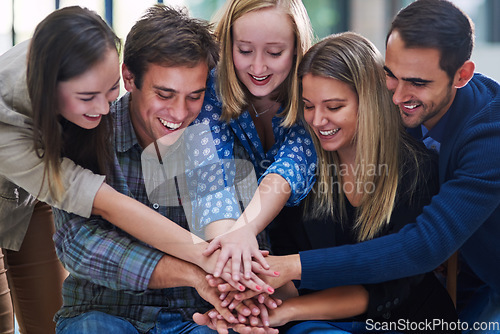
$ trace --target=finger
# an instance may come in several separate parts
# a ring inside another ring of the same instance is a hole
[[[241,260],[241,253],[238,252],[238,254],[233,254],[232,261],[232,277],[234,281],[238,281],[240,280]]]
[[[217,320],[216,325],[216,329],[218,333],[219,334],[228,334],[228,327],[226,321],[222,320]]]
[[[202,253],[204,256],[208,256],[210,255],[218,249],[221,248],[221,245],[218,238],[216,238],[212,240],[207,247]]]
[[[263,325],[261,321],[260,322],[260,318],[257,317],[252,315],[253,316],[248,317],[250,324],[250,325],[255,327],[257,326],[261,326]]]
[[[266,257],[271,253],[267,250],[260,250],[261,253],[263,257]]]
[[[279,299],[270,297],[271,296],[266,296],[268,297],[264,297],[264,300],[262,304],[266,305],[269,309],[275,309],[283,302]]]
[[[223,307],[227,307],[234,301],[234,297],[236,293],[237,292],[230,292],[232,293],[228,293],[226,297],[222,300],[221,305]],[[237,301],[238,303],[241,301]]]
[[[234,308],[237,313],[245,317],[248,317],[252,313],[249,307],[248,307],[243,303],[239,303],[239,304],[234,307],[236,308]],[[240,321],[241,323],[241,320]]]
[[[201,326],[209,326],[212,324],[211,320],[208,316],[207,314],[203,314],[196,312],[197,313],[193,314],[193,321],[197,324]],[[210,329],[214,329],[216,328],[212,328]]]
[[[234,324],[239,322],[238,321],[237,319],[228,308],[218,307],[216,307],[216,308],[219,313],[223,318],[226,322]]]
[[[258,306],[260,310],[260,319],[264,326],[268,327],[269,325],[269,315],[267,307],[263,304],[258,304]]]
[[[253,253],[254,260],[260,264],[265,268],[263,269],[269,269],[270,267],[270,265],[269,265],[260,251]]]
[[[250,253],[246,252],[245,251],[242,255],[243,265],[244,278],[248,280],[251,278],[252,268],[252,257]]]
[[[260,314],[260,310],[258,306],[256,304],[254,300],[255,299],[248,299],[243,301],[243,303],[250,309],[251,313],[251,315],[256,316],[257,316]]]
[[[240,283],[241,282],[235,281],[234,282],[232,275],[228,273],[225,272],[221,274],[221,278],[225,281],[233,288],[241,292],[244,291],[245,291],[245,286]],[[233,289],[228,289],[230,290],[225,290],[228,291]]]
[[[247,299],[253,298],[255,296],[259,294],[260,293],[252,290],[248,290],[246,291],[237,293],[234,297],[235,300],[239,300],[241,301]]]
[[[229,259],[229,253],[223,249],[222,249],[217,260],[213,273],[214,277],[220,277],[221,274],[225,266]]]
[[[205,277],[210,287],[217,287],[218,285],[226,283],[222,278],[217,278],[210,274],[207,274]]]
[[[266,269],[259,263],[255,261],[252,261],[252,272],[256,274],[260,274],[265,275],[271,277],[279,277],[280,273],[279,272],[272,269],[273,268]]]

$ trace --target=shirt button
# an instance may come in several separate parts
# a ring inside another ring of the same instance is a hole
[[[399,298],[395,298],[393,302],[395,304],[393,305],[398,305],[399,303]]]
[[[390,308],[392,304],[390,303],[392,302],[386,302],[385,306],[386,308]]]
[[[381,305],[380,304],[377,308],[377,311],[380,312],[383,310],[383,306]]]
[[[156,211],[159,207],[159,204],[158,203],[154,203],[153,206],[153,207]]]

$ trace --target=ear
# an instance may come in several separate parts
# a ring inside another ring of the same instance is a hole
[[[131,92],[134,87],[135,87],[134,80],[135,79],[133,74],[129,71],[128,67],[124,64],[122,64],[122,75],[125,89],[129,92]]]
[[[469,60],[467,60],[458,70],[456,73],[453,85],[454,85],[454,87],[458,89],[464,87],[469,81],[473,77],[475,69],[475,65],[473,61]]]

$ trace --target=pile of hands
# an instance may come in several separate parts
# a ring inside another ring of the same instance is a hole
[[[222,247],[219,239],[214,239],[203,254],[211,259],[213,271],[206,271],[214,273],[205,276],[205,288],[196,288],[201,296],[215,307],[203,314],[195,312],[193,319],[198,325],[205,325],[221,334],[226,334],[230,329],[243,334],[274,334],[280,332],[275,328],[288,322],[285,312],[280,306],[283,302],[274,291],[288,283],[290,286],[293,275],[287,256],[269,256],[269,252],[258,250],[257,241],[247,237],[247,244],[235,243]],[[287,297],[283,292],[280,296]]]

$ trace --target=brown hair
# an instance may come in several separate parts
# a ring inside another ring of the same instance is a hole
[[[45,164],[44,182],[47,180],[51,194],[57,201],[65,193],[61,175],[61,157],[68,157],[76,163],[97,173],[105,173],[108,159],[111,155],[110,135],[111,131],[109,115],[103,117],[100,124],[93,130],[85,130],[63,119],[58,112],[57,83],[77,77],[102,60],[108,50],[119,50],[120,41],[107,24],[93,11],[76,6],[71,6],[54,11],[38,24],[31,41],[28,53],[27,78],[28,91],[31,101],[35,129],[34,134],[34,143],[38,154]]]

